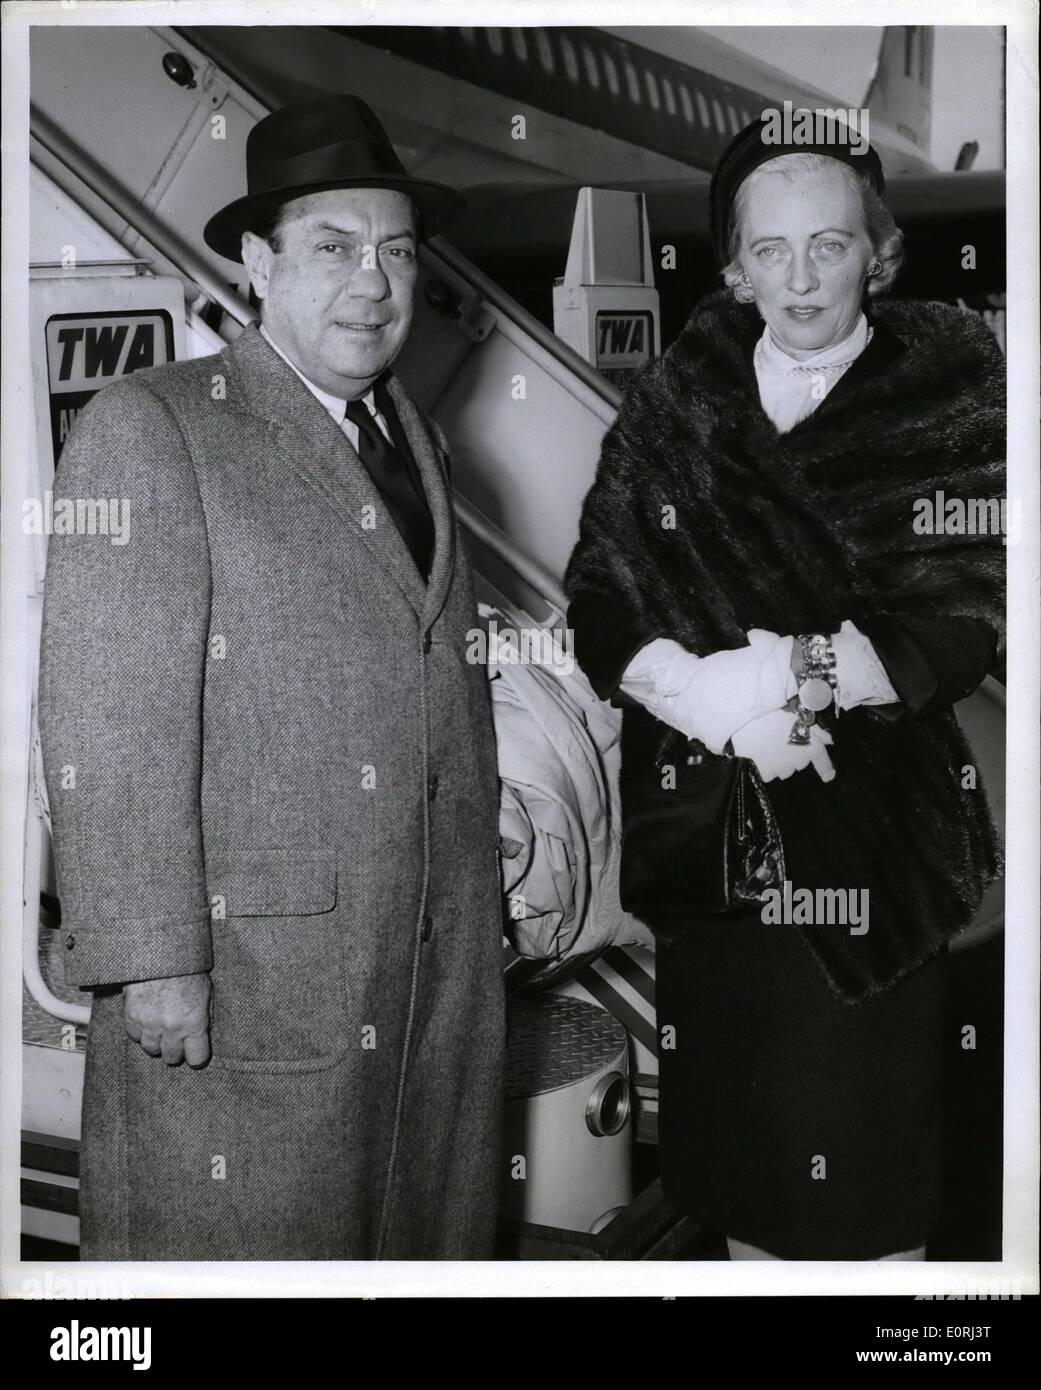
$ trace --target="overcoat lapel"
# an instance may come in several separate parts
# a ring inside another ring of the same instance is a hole
[[[275,427],[278,450],[298,475],[321,495],[361,537],[375,560],[394,580],[426,628],[433,622],[443,605],[451,578],[454,546],[452,509],[442,465],[415,406],[395,379],[388,379],[388,387],[421,473],[435,528],[435,549],[429,581],[425,584],[380,494],[350,441],[296,374],[268,344],[254,325],[249,325],[227,352],[241,395],[241,405]],[[364,524],[373,514],[381,520],[375,528]]]

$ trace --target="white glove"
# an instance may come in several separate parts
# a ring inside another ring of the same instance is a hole
[[[670,639],[656,639],[639,651],[627,668],[619,688],[640,702],[657,718],[684,733],[685,737],[699,739],[712,751],[720,754],[735,730],[772,711],[779,711],[797,688],[791,664],[793,638],[751,628],[746,647],[718,652],[701,659]]]
[[[788,742],[795,716],[788,710],[776,710],[749,722],[731,736],[735,755],[750,758],[755,764],[764,782],[786,778],[812,764],[823,781],[828,782],[835,778],[835,770],[826,749],[834,742],[829,732],[818,724],[810,725],[810,742],[806,744],[792,744]]]
[[[837,633],[830,636],[835,657],[838,686],[836,701],[839,709],[846,710],[861,705],[873,706],[900,702],[899,698],[870,640],[861,633],[851,621],[845,619]]]

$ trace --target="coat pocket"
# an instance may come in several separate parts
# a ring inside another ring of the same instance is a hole
[[[214,908],[211,1019],[212,1066],[221,1069],[268,1072],[314,1070],[334,1064],[350,1047],[348,1002],[345,985],[342,908],[335,855],[264,852],[241,852],[211,864],[207,885]]]
[[[225,861],[217,861],[209,880],[210,900],[220,898],[226,915],[240,917],[300,916],[325,914],[335,908],[337,897],[337,870],[335,857],[326,855],[280,855],[273,852],[248,852]]]

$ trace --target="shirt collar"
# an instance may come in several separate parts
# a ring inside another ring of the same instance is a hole
[[[292,369],[311,392],[338,424],[344,422],[347,400],[326,391],[315,384],[301,372],[272,338],[264,325],[260,323],[259,332],[274,350]],[[375,414],[376,408],[373,387],[361,398],[370,412]]]

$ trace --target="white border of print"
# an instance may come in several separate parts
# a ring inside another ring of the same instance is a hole
[[[136,1296],[373,1296],[615,1294],[935,1294],[995,1280],[1021,1279],[1024,1292],[1037,1291],[1038,1082],[1039,670],[1039,539],[1036,529],[1009,552],[1008,739],[1007,903],[1004,1257],[1000,1264],[768,1262],[652,1263],[565,1262],[465,1264],[359,1263],[78,1265],[77,1278],[116,1278]],[[3,528],[3,783],[1,852],[12,856],[11,830],[25,786],[24,623],[16,581],[25,558],[20,524],[26,440],[33,438],[31,394],[24,369],[24,326],[28,319],[28,38],[30,25],[132,25],[372,23],[428,25],[435,16],[456,24],[686,24],[693,14],[685,0],[637,4],[632,0],[507,4],[494,0],[393,0],[393,5],[312,0],[182,0],[178,3],[27,3],[4,3],[3,81],[3,369],[2,394]],[[1038,309],[1037,16],[1031,0],[926,0],[922,3],[873,3],[871,25],[912,22],[1007,26],[1007,151],[1009,244],[1008,347],[1010,418],[1009,494],[1021,498],[1025,517],[1038,516]],[[17,875],[2,875],[3,1076],[0,1208],[4,1297],[20,1297],[25,1280],[45,1280],[46,1265],[18,1263],[20,1083],[20,886]],[[836,0],[814,6],[749,1],[738,10],[742,24],[800,26],[811,20],[839,27],[865,23],[863,0]],[[700,0],[699,23],[734,24],[733,0]]]

